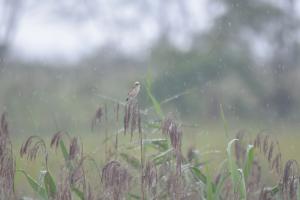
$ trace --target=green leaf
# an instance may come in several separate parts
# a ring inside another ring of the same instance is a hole
[[[246,200],[246,188],[245,177],[242,169],[238,169],[238,172],[240,172],[240,176],[241,176],[239,187],[240,185],[240,199],[242,200]]]
[[[69,157],[69,155],[66,147],[63,141],[64,140],[60,140],[60,148],[64,158],[66,162],[68,161]]]
[[[161,125],[161,122],[159,121],[152,122],[154,121],[147,122],[146,120],[145,124],[147,127],[148,128],[156,129],[160,129]]]
[[[23,174],[26,178],[29,184],[34,191],[43,199],[47,200],[48,198],[47,194],[46,189],[33,178],[24,170],[16,170],[16,172],[19,172]]]
[[[143,143],[145,146],[149,146],[148,145],[160,151],[165,151],[170,148],[169,147],[168,140],[166,139],[158,138],[156,139],[145,139],[144,138]]]
[[[44,176],[44,183],[45,187],[48,197],[52,198],[51,199],[55,198],[56,192],[57,192],[56,190],[56,186],[55,182],[53,178],[49,172],[50,171],[46,171],[45,175]]]
[[[146,84],[151,91],[152,88],[153,81],[151,67],[148,67],[146,79]]]
[[[206,194],[207,200],[215,200],[214,195],[214,185],[212,181],[211,182],[211,178],[208,172],[207,174],[207,181],[205,185],[206,187]],[[206,170],[207,172],[209,171],[207,170]]]
[[[133,199],[131,198],[136,199],[140,200],[141,198],[141,197],[135,194],[129,193],[128,196],[129,199]]]
[[[280,189],[279,185],[277,185],[271,188],[271,195],[273,196],[279,192],[280,190]]]
[[[246,181],[251,171],[254,159],[254,146],[252,145],[248,145],[246,155],[246,159],[244,168],[243,172],[244,172],[245,179]]]
[[[201,181],[205,184],[207,183],[207,177],[203,174],[199,168],[195,167],[190,167],[192,173],[197,179]]]
[[[149,69],[147,74],[146,85],[146,90],[147,94],[149,97],[152,103],[156,113],[162,120],[164,117],[160,104],[156,99],[152,93],[151,91],[152,89],[152,75],[150,69]]]
[[[71,189],[77,196],[78,197],[82,200],[84,200],[84,196],[83,192],[78,189],[74,187],[71,188]]]
[[[237,168],[237,165],[233,157],[231,152],[231,148],[234,142],[238,141],[238,139],[232,139],[228,144],[227,148],[228,166],[232,181],[234,193],[235,193],[238,191],[240,194],[240,199],[246,200],[246,186],[244,174],[243,170]]]
[[[136,169],[140,169],[140,163],[138,159],[132,156],[125,153],[120,153],[120,156],[129,164]]]
[[[167,160],[171,159],[170,156],[170,154],[173,150],[173,148],[171,148],[159,154],[153,158],[153,163],[154,161],[155,165],[158,165],[162,163]]]
[[[216,186],[216,192],[215,192],[217,196],[220,196],[221,194],[222,189],[224,184],[226,180],[230,175],[229,173],[225,174],[222,173],[219,181]]]
[[[231,152],[231,148],[233,143],[237,141],[238,141],[238,139],[234,139],[230,141],[227,146],[227,152],[228,162],[228,166],[231,177],[232,182],[234,191],[234,193],[236,192],[239,180],[239,175],[237,170],[237,166]]]

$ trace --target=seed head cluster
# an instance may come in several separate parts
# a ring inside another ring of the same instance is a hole
[[[109,162],[103,167],[101,180],[104,185],[106,194],[108,199],[117,200],[121,199],[125,193],[129,190],[129,188],[132,178],[127,169],[121,165],[122,164],[118,161],[113,160]]]
[[[161,126],[162,132],[163,134],[168,136],[170,138],[171,144],[173,148],[176,158],[176,172],[179,176],[181,173],[181,169],[182,155],[181,151],[182,135],[182,131],[179,124],[176,121],[172,113],[170,113],[163,121]]]
[[[4,112],[1,117],[0,128],[0,199],[14,199],[15,195],[14,194],[14,187],[15,165],[15,161],[13,157],[12,148],[11,142],[9,137],[8,124],[6,119],[6,115]]]
[[[136,98],[131,98],[126,102],[124,116],[124,133],[125,135],[130,128],[131,139],[133,137],[133,133],[137,128],[138,130],[138,132],[141,133],[141,119],[139,107],[138,102]]]

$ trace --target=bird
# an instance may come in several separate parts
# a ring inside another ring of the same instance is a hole
[[[130,90],[128,93],[128,95],[126,99],[127,102],[129,99],[134,99],[139,93],[141,85],[140,84],[137,80],[134,84],[134,85]]]

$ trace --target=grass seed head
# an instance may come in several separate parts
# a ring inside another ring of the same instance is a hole
[[[138,102],[136,98],[131,98],[126,102],[124,116],[124,133],[125,135],[130,128],[131,137],[133,136],[133,132],[137,129],[141,132],[140,112]]]
[[[80,147],[78,142],[78,138],[74,137],[74,139],[73,137],[70,143],[69,152],[69,159],[72,160],[76,158],[76,156],[79,156],[80,158]]]
[[[167,183],[167,188],[168,194],[171,199],[185,199],[184,196],[184,184],[182,178],[183,177],[178,176],[176,171],[176,173],[171,173],[168,178]]]
[[[96,112],[93,118],[92,119],[91,128],[92,132],[95,128],[98,122],[99,123],[100,123],[102,119],[103,115],[103,109],[104,108],[100,107],[96,110]]]
[[[1,117],[0,132],[0,199],[13,199],[15,198],[14,191],[14,187],[15,167],[15,161],[13,155],[11,142],[9,137],[8,124],[5,113],[3,113]]]
[[[101,180],[106,190],[107,195],[112,199],[116,200],[121,199],[121,198],[125,192],[126,193],[129,189],[132,177],[126,168],[122,166],[120,162],[114,160],[109,162],[103,167]]]
[[[254,147],[260,151],[264,156],[267,160],[271,169],[275,172],[277,176],[280,176],[282,172],[282,157],[279,145],[279,142],[268,134],[265,133],[265,131],[261,131],[256,137],[254,141]]]
[[[165,119],[163,121],[161,126],[162,132],[165,135],[169,136],[176,158],[176,170],[178,175],[182,174],[181,173],[181,167],[182,155],[181,151],[182,135],[182,131],[180,126],[176,121],[173,114],[171,113],[169,113]]]
[[[58,183],[58,187],[55,200],[72,200],[71,189],[69,174],[69,170],[65,168],[64,167],[61,171],[60,179]]]
[[[65,132],[59,131],[58,132],[54,134],[51,140],[50,147],[53,148],[57,149],[60,142],[64,133]]]
[[[35,160],[39,152],[42,153],[43,153],[46,163],[45,163],[47,167],[48,154],[47,150],[46,145],[43,139],[37,136],[30,136],[22,145],[20,151],[20,156],[22,157],[25,155],[27,155],[27,159],[30,160]]]
[[[143,173],[144,178],[143,179],[145,186],[152,195],[155,195],[156,193],[156,188],[158,179],[157,170],[157,169],[154,163],[150,161],[148,161],[144,169],[144,175]]]
[[[283,198],[286,199],[296,200],[297,198],[297,193],[299,189],[300,178],[299,173],[299,165],[297,161],[295,160],[288,160],[285,165],[283,173],[282,182],[282,190]]]

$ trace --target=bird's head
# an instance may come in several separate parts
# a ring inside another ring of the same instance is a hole
[[[140,86],[140,84],[137,80],[134,85],[136,86]]]

